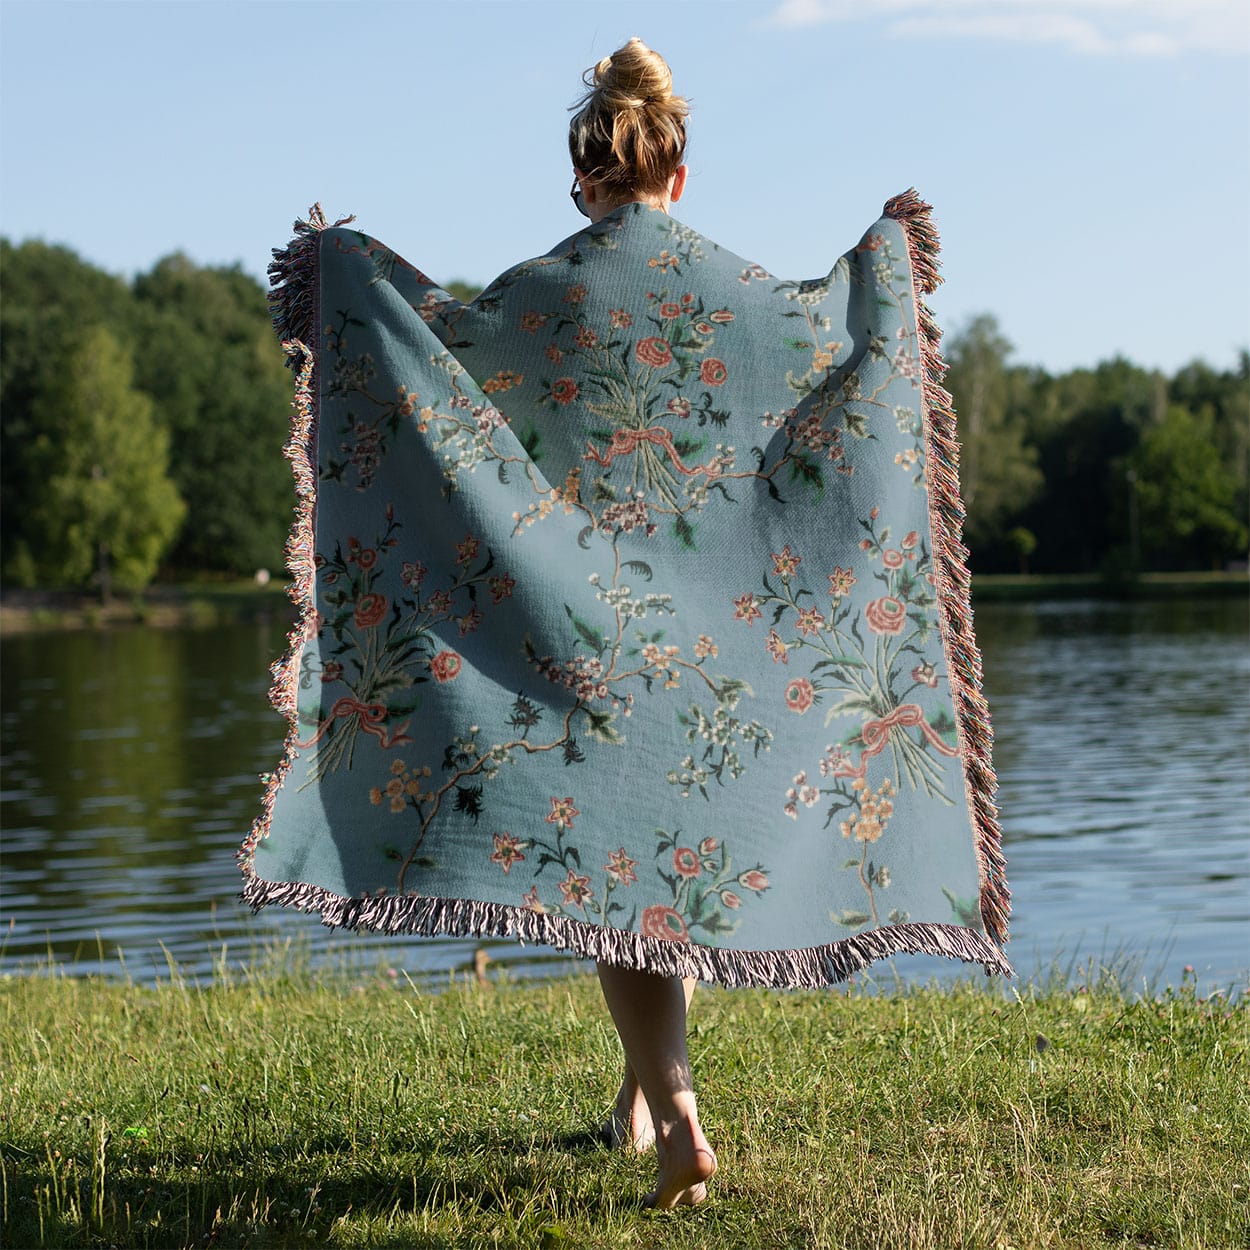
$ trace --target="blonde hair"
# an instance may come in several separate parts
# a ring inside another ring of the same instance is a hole
[[[666,192],[669,180],[683,161],[686,143],[687,100],[672,93],[672,75],[664,58],[636,38],[586,71],[582,79],[589,90],[573,107],[578,110],[569,126],[569,150],[575,167],[596,181],[613,198]]]

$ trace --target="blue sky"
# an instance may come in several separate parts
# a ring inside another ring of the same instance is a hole
[[[131,275],[177,249],[204,263],[239,263],[258,276],[295,216],[319,199],[330,216],[346,214],[437,278],[483,281],[577,229],[564,133],[583,69],[636,33],[669,58],[677,89],[692,100],[689,188],[676,214],[726,247],[788,278],[824,272],[876,217],[885,198],[913,184],[935,205],[948,281],[931,302],[948,331],[983,310],[995,314],[1021,360],[1059,371],[1119,355],[1168,371],[1197,356],[1227,368],[1250,340],[1246,298],[1250,280],[1250,6],[1242,0],[462,0],[393,2],[0,0],[0,227],[8,238],[60,241],[110,271]]]

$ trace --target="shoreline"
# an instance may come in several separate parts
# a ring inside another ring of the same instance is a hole
[[[275,620],[294,622],[295,610],[287,594],[287,583],[275,580],[263,585],[243,580],[231,582],[177,583],[156,586],[138,594],[117,596],[106,606],[90,593],[78,590],[0,589],[0,638],[36,633],[141,626],[160,628],[204,628],[216,625]],[[1097,574],[983,574],[972,577],[973,608],[984,603],[1087,599],[1138,600],[1245,597],[1250,591],[1250,579],[1245,571],[1218,572],[1146,573],[1135,579],[1109,580]]]
[[[215,625],[275,620],[292,623],[296,613],[287,591],[288,582],[274,579],[263,586],[250,579],[237,581],[173,583],[153,586],[140,593],[116,595],[107,606],[96,596],[83,590],[3,588],[0,592],[0,638],[26,634],[141,626],[160,628],[201,628]]]

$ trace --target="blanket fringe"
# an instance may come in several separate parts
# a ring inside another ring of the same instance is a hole
[[[316,634],[315,583],[315,525],[318,403],[314,345],[319,333],[318,237],[328,224],[319,204],[310,207],[308,219],[295,221],[293,241],[284,249],[275,249],[268,271],[271,283],[269,305],[275,329],[296,375],[291,434],[282,452],[291,463],[297,499],[294,518],[284,553],[291,580],[287,593],[299,609],[283,655],[271,668],[270,702],[288,721],[282,757],[275,771],[261,776],[264,787],[260,811],[238,853],[239,864],[249,882],[254,881],[253,859],[257,845],[268,833],[276,797],[298,756],[298,677],[304,643]],[[334,222],[337,227],[355,219],[350,216]]]
[[[242,896],[255,910],[274,903],[319,913],[323,924],[334,928],[365,929],[392,934],[504,937],[553,947],[580,957],[668,976],[692,977],[730,987],[818,988],[843,981],[878,959],[905,952],[935,955],[983,965],[986,974],[1012,975],[1012,968],[995,945],[977,932],[960,925],[902,924],[868,930],[826,945],[796,950],[741,951],[663,940],[512,905],[414,895],[347,898],[305,883],[270,883],[250,875]]]
[[[288,341],[310,344],[317,342],[319,311],[318,264],[317,252],[320,234],[329,224],[318,202],[309,209],[308,219],[297,219],[293,226],[294,237],[286,247],[273,249],[268,271],[271,289],[267,297],[273,324],[279,340],[285,346]],[[354,215],[337,219],[333,224],[337,227],[355,221]],[[298,363],[288,359],[288,366],[296,368]]]
[[[999,943],[1007,942],[1010,902],[995,794],[997,783],[992,763],[992,725],[982,690],[981,656],[974,637],[968,552],[961,539],[966,510],[960,494],[958,434],[951,394],[941,386],[947,368],[940,353],[941,332],[921,296],[930,294],[943,281],[938,271],[939,237],[931,217],[932,209],[913,188],[887,201],[882,212],[902,225],[907,239],[915,292],[915,303],[922,356],[928,484],[933,521],[934,561],[959,737],[966,774],[980,879],[980,910],[987,932]]]

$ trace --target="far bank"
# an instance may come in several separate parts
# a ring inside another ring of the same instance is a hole
[[[106,606],[95,595],[81,590],[0,588],[0,636],[71,629],[93,629],[140,625],[155,627],[202,627],[246,621],[294,618],[294,609],[286,592],[286,583],[274,580],[262,585],[251,579],[161,584],[135,595],[118,595]],[[1013,574],[977,574],[973,580],[974,608],[978,603],[1089,599],[1112,600],[1184,599],[1245,597],[1250,591],[1250,578],[1245,571],[1149,573],[1133,578],[1109,579],[1096,574],[1017,575]]]

